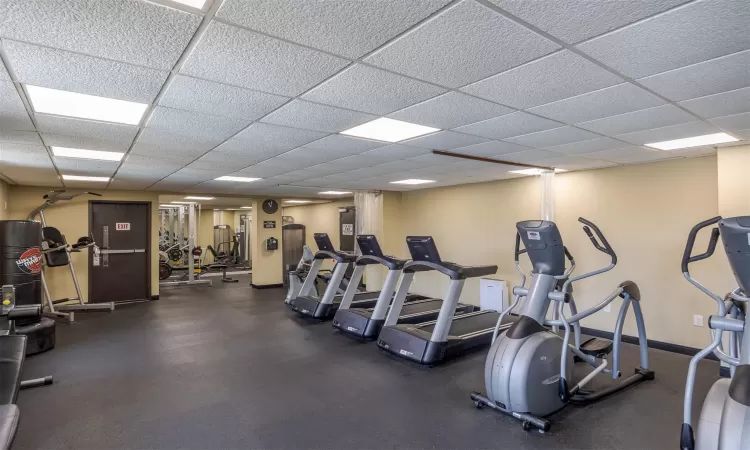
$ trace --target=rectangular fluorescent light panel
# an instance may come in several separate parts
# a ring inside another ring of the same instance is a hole
[[[35,112],[71,117],[134,125],[138,125],[148,105],[144,104],[66,91],[26,85],[26,89]]]
[[[417,185],[424,184],[433,183],[436,181],[434,180],[412,179],[406,179],[404,180],[390,182],[390,184],[396,184],[413,185]]]
[[[186,201],[172,201],[169,203],[176,204],[194,204],[194,202]]]
[[[345,191],[341,191],[329,190],[331,191],[327,191],[319,192],[320,195],[341,195],[350,194],[353,192]]]
[[[215,199],[215,197],[211,197],[195,196],[185,196],[187,197],[183,197],[187,200],[204,200],[206,201]]]
[[[515,171],[509,171],[509,173],[519,174],[526,175],[540,175],[546,171],[545,169],[533,168],[528,168],[530,169],[526,169]],[[553,171],[556,173],[567,172],[566,170],[557,168]]]
[[[82,181],[103,182],[107,182],[111,179],[108,177],[82,176],[72,175],[67,175],[63,174],[62,177],[64,180],[75,181]]]
[[[716,133],[714,134],[704,135],[667,141],[645,144],[646,146],[662,150],[670,150],[708,145],[737,141],[739,140],[725,133]]]
[[[97,160],[116,161],[121,161],[125,153],[117,152],[112,152],[92,150],[80,149],[52,146],[51,148],[55,156],[76,158]]]
[[[283,203],[300,204],[310,203],[312,201],[308,200],[283,200]]]
[[[252,209],[252,206],[242,206],[241,209]]]
[[[175,208],[179,207],[178,205],[168,204],[161,204],[160,207],[165,208]]]
[[[341,132],[340,134],[389,142],[398,142],[407,139],[439,131],[439,129],[387,118],[380,118]]]
[[[262,179],[260,178],[243,177],[233,176],[222,176],[214,179],[217,181],[224,181],[245,182],[251,182],[256,181]]]
[[[182,4],[198,9],[202,9],[204,5],[206,0],[172,0],[173,2]]]

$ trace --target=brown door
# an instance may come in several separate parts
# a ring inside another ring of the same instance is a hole
[[[90,252],[89,265],[89,298],[91,302],[111,302],[148,299],[150,295],[150,215],[151,207],[150,203],[127,202],[106,202],[92,201],[90,205],[90,230],[100,252]]]

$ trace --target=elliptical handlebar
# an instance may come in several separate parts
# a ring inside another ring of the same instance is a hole
[[[524,248],[525,249],[520,249],[520,235],[517,231],[515,238],[514,260],[517,263],[519,263],[519,256],[527,252],[528,251]]]
[[[611,264],[614,265],[617,263],[617,255],[599,228],[592,222],[582,217],[579,217],[578,221],[584,224],[583,229],[586,234],[596,249],[610,256],[611,258]],[[591,232],[592,228],[596,236]]]
[[[700,222],[692,228],[689,234],[681,264],[682,272],[689,275],[688,264],[694,262],[708,258],[713,255],[720,233],[718,228],[713,228],[711,236],[706,252],[691,257],[697,235],[700,230],[717,223],[723,218],[721,216],[717,216],[710,219]]]

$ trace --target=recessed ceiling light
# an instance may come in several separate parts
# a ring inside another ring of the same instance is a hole
[[[169,203],[176,204],[193,204],[196,202],[184,201],[172,201]]]
[[[438,131],[440,131],[440,129],[387,118],[380,118],[341,132],[341,134],[390,142],[396,142]]]
[[[403,180],[390,182],[390,184],[398,184],[411,185],[415,185],[433,183],[436,181],[434,180],[412,179],[407,179]]]
[[[178,205],[166,204],[161,204],[160,207],[165,208],[176,208],[180,207]]]
[[[526,169],[515,171],[510,171],[509,173],[519,174],[526,175],[540,175],[545,172],[549,172],[547,170],[538,168],[529,168],[531,169]],[[556,173],[567,172],[566,170],[557,168],[553,171]]]
[[[206,201],[215,199],[215,197],[211,197],[195,196],[185,196],[187,197],[183,197],[187,200],[206,200]]]
[[[222,176],[214,179],[217,181],[224,181],[245,182],[252,182],[262,179],[260,178],[243,177],[233,176]]]
[[[26,89],[35,112],[72,117],[135,125],[139,124],[148,105],[144,104],[66,91],[26,85]]]
[[[327,191],[319,192],[320,195],[341,195],[350,194],[353,192],[345,191],[341,191],[329,190],[331,191]]]
[[[52,146],[51,148],[55,156],[76,158],[100,160],[115,161],[120,161],[123,157],[125,153],[80,149]]]
[[[107,182],[111,179],[108,177],[84,176],[68,175],[63,174],[62,177],[64,180],[77,181],[82,181],[103,182]]]
[[[283,200],[283,203],[302,204],[309,203],[312,201],[308,200]]]
[[[704,135],[667,141],[645,144],[646,146],[662,150],[670,150],[693,147],[707,145],[738,141],[739,140],[725,133],[716,133],[714,134]]]
[[[171,0],[171,1],[189,6],[198,9],[202,9],[206,1],[207,0]]]
[[[252,209],[252,206],[242,206],[241,209]]]

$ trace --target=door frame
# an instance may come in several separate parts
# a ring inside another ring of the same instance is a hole
[[[151,300],[153,296],[152,292],[151,275],[151,259],[152,229],[153,225],[152,214],[152,201],[123,201],[101,200],[89,200],[88,213],[88,229],[89,235],[93,234],[91,227],[93,223],[93,208],[95,204],[125,204],[146,205],[148,209],[147,220],[147,232],[146,252],[147,256],[146,267],[146,287],[147,291],[145,300]],[[93,277],[90,276],[93,265],[93,251],[89,251],[88,264],[88,270],[87,297],[90,301],[90,296],[92,291]]]

